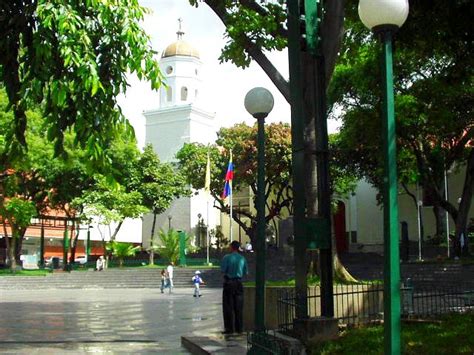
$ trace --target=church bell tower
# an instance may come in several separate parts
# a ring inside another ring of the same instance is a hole
[[[162,162],[176,162],[176,153],[182,148],[185,143],[193,143],[210,144],[215,142],[216,137],[215,114],[203,108],[200,100],[201,96],[202,81],[201,72],[202,64],[198,50],[183,39],[182,19],[178,19],[179,23],[177,34],[177,40],[166,47],[162,54],[160,61],[160,67],[166,83],[159,91],[159,104],[157,108],[143,112],[146,119],[146,131],[145,140],[146,144],[151,144]],[[185,231],[191,236],[195,235],[198,222],[198,215],[206,216],[207,204],[213,205],[213,200],[205,194],[197,191],[190,197],[184,197],[175,201],[169,209],[157,217],[157,229],[168,230],[169,225],[172,229]],[[142,234],[143,243],[146,248],[150,237],[151,219],[150,215],[144,218]],[[206,222],[210,228],[214,228],[217,218],[214,212]]]

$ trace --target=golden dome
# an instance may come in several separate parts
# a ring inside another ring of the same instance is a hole
[[[197,50],[184,40],[178,39],[177,41],[169,45],[164,51],[162,55],[162,58],[170,57],[175,56],[185,56],[194,57],[200,59],[199,54],[198,50]]]

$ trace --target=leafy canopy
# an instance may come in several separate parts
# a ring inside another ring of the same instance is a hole
[[[195,189],[204,189],[207,157],[208,152],[211,160],[211,183],[210,188],[212,196],[216,199],[216,207],[227,214],[230,210],[220,198],[224,184],[224,178],[229,158],[229,152],[232,148],[234,168],[235,166],[233,185],[234,193],[248,188],[252,189],[255,198],[257,190],[256,186],[257,168],[257,125],[251,126],[241,123],[229,128],[222,128],[218,131],[216,143],[210,146],[206,146],[198,143],[185,144],[177,154],[181,171],[186,177],[188,183]],[[266,171],[265,182],[265,193],[267,207],[266,216],[267,222],[275,218],[280,218],[285,210],[292,214],[291,159],[291,130],[289,124],[279,123],[273,123],[265,126],[266,141],[265,154],[265,167]],[[355,188],[355,177],[347,174],[342,166],[332,165],[331,170],[333,185],[333,192],[340,196],[344,196]],[[249,209],[240,209],[235,204],[233,217],[246,232],[251,237],[256,220],[256,215]],[[250,225],[243,220],[250,219]]]
[[[408,20],[400,29],[395,38],[394,67],[395,75],[395,108],[397,124],[399,180],[403,183],[413,183],[417,181],[436,190],[439,196],[443,195],[442,189],[443,171],[451,168],[453,164],[462,165],[466,160],[472,147],[474,124],[471,109],[474,103],[472,57],[472,40],[469,36],[471,24],[470,11],[473,5],[463,0],[447,1],[437,1],[427,2],[410,1],[410,14]],[[329,89],[329,99],[333,112],[342,110],[343,125],[337,143],[342,158],[358,174],[367,178],[371,183],[380,188],[383,181],[383,168],[380,112],[381,106],[380,67],[379,63],[380,45],[358,19],[356,1],[350,1],[347,7],[347,29],[342,52]]]
[[[64,133],[71,128],[75,133],[75,143],[86,149],[94,161],[103,157],[104,150],[114,138],[117,126],[126,122],[117,103],[117,96],[127,90],[127,75],[134,74],[139,78],[149,80],[154,90],[161,86],[162,78],[154,52],[150,46],[150,38],[139,25],[147,11],[137,0],[100,1],[96,0],[73,1],[53,0],[14,0],[0,2],[0,75],[7,92],[9,103],[15,118],[12,131],[5,140],[9,153],[18,152],[18,144],[26,145],[25,132],[28,122],[25,110],[32,105],[40,105],[44,111],[48,139],[55,141],[55,153],[63,152]],[[132,127],[127,123],[128,134],[133,135]]]

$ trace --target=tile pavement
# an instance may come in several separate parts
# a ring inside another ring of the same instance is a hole
[[[158,290],[148,289],[121,289],[83,290],[57,289],[55,290],[0,290],[0,354],[62,354],[66,353],[83,354],[91,353],[134,354],[185,354],[189,353],[181,346],[181,335],[204,337],[211,333],[217,334],[222,328],[221,303],[221,289],[204,289],[202,298],[192,298],[192,289],[177,289],[171,294],[161,294]]]

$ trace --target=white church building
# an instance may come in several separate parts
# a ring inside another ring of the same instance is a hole
[[[184,32],[180,28],[177,33],[177,41],[166,47],[162,54],[160,61],[160,67],[165,79],[166,86],[159,89],[159,106],[143,112],[146,122],[145,144],[151,144],[162,162],[173,163],[177,161],[175,156],[185,143],[214,143],[216,139],[215,113],[205,109],[202,105],[202,83],[201,70],[202,64],[198,51],[183,39]],[[213,199],[206,196],[203,191],[199,191],[190,197],[181,198],[175,201],[169,209],[157,217],[156,230],[170,228],[187,232],[191,236],[196,235],[196,227],[199,221],[198,214],[211,229],[215,227],[218,213],[213,207]],[[145,247],[149,245],[152,220],[151,214],[144,217],[142,229],[142,240]],[[207,221],[207,212],[209,204],[209,221]]]

